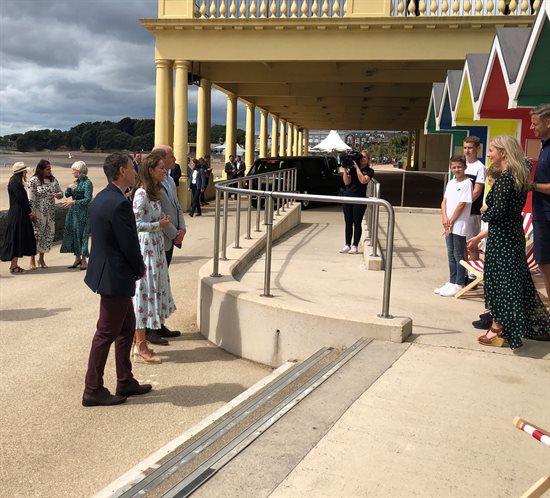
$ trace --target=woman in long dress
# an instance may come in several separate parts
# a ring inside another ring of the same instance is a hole
[[[60,251],[62,253],[73,253],[75,257],[73,264],[67,268],[75,268],[80,267],[80,270],[87,270],[87,262],[86,258],[89,256],[88,245],[89,232],[88,217],[88,207],[92,199],[93,191],[93,185],[87,176],[88,169],[84,161],[76,161],[71,167],[75,182],[68,186],[64,194],[66,198],[64,205],[69,207],[67,212],[65,221],[63,239]]]
[[[136,292],[133,299],[136,321],[134,359],[148,363],[160,363],[160,358],[153,353],[148,347],[145,338],[145,329],[157,330],[161,328],[165,321],[175,310],[175,306],[172,296],[168,273],[168,267],[165,254],[162,228],[168,225],[170,218],[162,213],[160,201],[160,186],[165,175],[166,171],[163,160],[159,155],[152,153],[140,163],[137,182],[134,190],[133,205],[141,251],[145,265],[145,275],[136,282]]]
[[[485,335],[478,338],[479,343],[489,346],[503,346],[507,342],[512,349],[522,347],[522,337],[537,340],[548,340],[550,336],[550,316],[537,293],[528,268],[526,257],[526,243],[523,229],[522,212],[526,201],[529,184],[529,171],[526,165],[523,151],[515,138],[507,134],[494,137],[488,148],[488,156],[491,161],[491,167],[498,167],[502,172],[495,182],[486,199],[487,210],[482,214],[482,220],[488,223],[488,237],[486,247],[484,276],[486,308],[490,310],[493,318],[492,326]]]
[[[37,247],[38,256],[38,267],[47,268],[44,258],[44,255],[50,251],[55,237],[55,199],[62,199],[62,192],[57,179],[53,176],[51,164],[48,160],[42,159],[37,165],[34,174],[28,182],[29,199],[31,207],[36,215],[36,219],[33,224]],[[32,256],[30,262],[31,269],[37,268],[37,263],[34,256]]]
[[[9,208],[3,244],[0,250],[0,259],[3,261],[10,261],[10,272],[14,274],[24,272],[24,270],[18,266],[18,258],[25,256],[34,256],[36,253],[36,244],[32,222],[36,218],[31,208],[25,187],[27,168],[23,162],[16,162],[12,168],[12,176],[8,182]]]

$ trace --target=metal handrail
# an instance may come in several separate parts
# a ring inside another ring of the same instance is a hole
[[[395,217],[393,206],[386,200],[374,197],[353,197],[301,194],[296,192],[296,168],[292,168],[285,171],[291,171],[290,178],[281,170],[274,173],[247,176],[246,179],[228,180],[216,183],[214,250],[212,277],[220,277],[219,269],[220,239],[221,194],[224,194],[224,219],[226,219],[227,207],[226,200],[229,194],[237,194],[237,206],[239,206],[241,195],[257,199],[258,211],[258,221],[260,209],[261,200],[265,198],[266,252],[266,257],[264,275],[264,291],[261,297],[273,297],[270,292],[271,262],[273,239],[273,218],[279,202],[298,201],[304,201],[337,204],[364,204],[368,206],[372,206],[375,210],[371,216],[376,219],[376,225],[373,224],[371,230],[378,229],[378,207],[383,207],[388,214],[387,227],[386,254],[384,260],[384,279],[382,303],[382,311],[378,316],[382,318],[394,318],[389,313],[389,308],[392,270]],[[251,186],[252,180],[265,181],[266,190],[253,190]],[[283,187],[284,191],[267,190],[270,185],[274,188]],[[222,255],[225,255],[225,247],[222,247]],[[235,183],[243,188],[233,187]],[[225,222],[223,227],[227,232],[227,226]],[[226,233],[221,239],[226,239]],[[288,187],[293,186],[292,192]],[[279,181],[284,177],[286,181]],[[242,183],[248,183],[244,187]]]

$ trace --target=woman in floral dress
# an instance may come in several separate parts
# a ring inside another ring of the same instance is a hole
[[[36,217],[33,226],[37,245],[38,259],[38,265],[42,268],[47,268],[44,258],[44,254],[50,251],[53,244],[55,233],[55,199],[60,199],[63,195],[58,181],[52,174],[52,169],[49,161],[41,159],[36,167],[34,174],[29,181],[28,186],[28,192],[30,205],[34,212]],[[37,265],[35,256],[31,256],[30,265],[31,269],[36,269]]]
[[[133,200],[133,208],[137,227],[140,246],[146,269],[144,276],[136,282],[136,292],[133,299],[136,323],[134,358],[149,363],[160,363],[160,358],[153,353],[148,347],[145,338],[145,329],[159,330],[165,321],[175,310],[175,306],[172,296],[168,273],[168,267],[165,254],[162,228],[168,225],[170,218],[162,214],[160,200],[160,185],[166,173],[164,162],[159,155],[152,153],[139,164],[138,179],[135,188]]]
[[[89,229],[88,220],[88,207],[92,199],[93,191],[93,185],[87,176],[88,169],[84,161],[77,161],[71,166],[72,172],[75,182],[69,185],[65,192],[66,199],[64,205],[70,208],[67,212],[65,221],[63,239],[60,251],[62,253],[73,253],[75,257],[74,263],[67,268],[76,268],[80,266],[80,270],[86,270],[87,266]]]
[[[487,208],[482,216],[482,220],[488,223],[488,237],[486,247],[484,277],[486,306],[491,312],[493,319],[492,325],[485,335],[478,338],[479,343],[489,346],[503,346],[507,342],[512,350],[522,346],[522,337],[537,340],[550,340],[550,316],[537,293],[528,268],[526,257],[526,246],[521,214],[525,204],[529,185],[529,171],[526,165],[523,151],[515,138],[508,135],[501,135],[493,138],[488,149],[488,156],[491,161],[491,167],[498,167],[503,172],[496,180],[486,199]]]

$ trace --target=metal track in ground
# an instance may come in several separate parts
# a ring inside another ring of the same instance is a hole
[[[254,421],[201,464],[163,494],[163,498],[185,497],[191,494],[257,438],[286,413],[364,348],[372,340],[363,338],[359,340],[312,376],[309,380],[295,388],[281,401],[259,418]],[[159,496],[157,488],[164,484],[165,491],[167,480],[173,480],[175,472],[210,446],[222,440],[224,435],[275,396],[301,376],[306,375],[309,369],[313,368],[333,351],[332,348],[323,348],[295,368],[288,372],[266,389],[250,399],[228,418],[218,423],[194,443],[177,454],[121,496],[126,497],[145,496],[151,492],[154,496]]]

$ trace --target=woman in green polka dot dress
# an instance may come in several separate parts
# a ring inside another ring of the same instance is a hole
[[[486,199],[487,208],[482,216],[482,220],[488,222],[489,231],[486,248],[484,277],[486,307],[491,311],[493,318],[492,326],[485,335],[477,339],[482,345],[502,347],[507,342],[512,349],[522,347],[522,338],[546,340],[550,337],[550,315],[537,294],[527,265],[525,249],[525,240],[521,213],[526,201],[529,184],[529,172],[526,166],[523,152],[517,140],[510,135],[501,135],[493,138],[488,150],[488,156],[492,167],[498,167],[502,172],[495,182]]]

